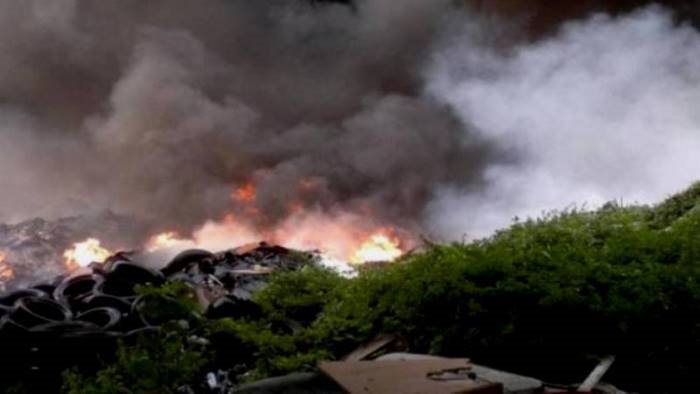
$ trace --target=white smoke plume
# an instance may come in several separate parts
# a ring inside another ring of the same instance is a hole
[[[593,207],[610,200],[648,203],[656,201],[687,186],[700,176],[700,116],[696,110],[700,98],[700,34],[691,26],[674,22],[670,13],[658,7],[650,7],[616,18],[600,14],[585,20],[567,23],[552,37],[502,53],[473,45],[467,37],[449,37],[450,42],[433,57],[433,63],[428,73],[428,92],[454,109],[465,126],[508,152],[513,161],[490,164],[483,172],[488,186],[476,192],[448,186],[442,189],[440,197],[431,204],[430,217],[435,231],[446,238],[482,236],[508,224],[514,217],[537,216],[548,210],[579,206]]]

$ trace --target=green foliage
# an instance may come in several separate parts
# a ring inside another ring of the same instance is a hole
[[[313,321],[321,311],[329,298],[345,280],[330,270],[314,266],[305,266],[300,270],[281,274],[274,278],[263,292],[256,295],[255,300],[268,315],[269,320],[292,320],[305,325]]]
[[[64,392],[71,394],[113,394],[136,393],[177,393],[179,387],[195,381],[206,361],[205,353],[199,344],[190,340],[187,331],[178,322],[163,327],[158,334],[141,337],[135,345],[119,344],[116,362],[103,368],[93,376],[87,376],[74,369],[64,372]]]
[[[396,333],[406,339],[411,351],[470,357],[483,363],[556,381],[568,382],[581,381],[591,365],[591,358],[609,354],[617,354],[617,361],[607,378],[625,388],[649,392],[684,392],[700,373],[700,256],[700,210],[695,208],[700,197],[700,183],[654,207],[638,206],[626,207],[611,203],[596,211],[574,210],[550,213],[541,218],[517,223],[489,238],[467,244],[435,245],[387,268],[365,270],[355,279],[344,279],[326,270],[312,267],[276,275],[267,287],[255,296],[265,315],[258,320],[238,321],[227,319],[198,323],[214,344],[209,354],[218,366],[239,371],[246,380],[313,368],[319,360],[338,358],[380,333]],[[141,379],[145,390],[174,376],[151,367],[164,362],[165,371],[179,371],[173,385],[191,379],[204,357],[181,340],[160,350],[141,346],[120,349],[119,361],[90,379],[71,371],[65,375],[68,392],[117,392]],[[165,317],[198,316],[185,285],[172,284],[159,288],[140,288],[141,295],[181,303]],[[185,359],[193,367],[182,370]]]
[[[598,211],[571,211],[551,213],[539,219],[520,222],[490,238],[466,244],[435,246],[386,269],[364,271],[358,278],[348,281],[320,275],[282,275],[257,297],[265,301],[268,317],[300,318],[294,311],[297,304],[318,311],[313,319],[303,314],[304,328],[285,339],[294,346],[271,346],[261,353],[268,360],[293,355],[299,360],[299,350],[305,347],[307,355],[322,350],[337,358],[380,333],[398,333],[408,340],[412,351],[472,357],[482,362],[559,381],[579,381],[595,357],[611,353],[619,356],[610,378],[626,387],[682,386],[700,371],[700,366],[691,355],[700,352],[700,274],[700,212],[677,202],[692,199],[696,185],[683,197],[667,201],[656,207],[625,207],[610,203]],[[257,349],[280,339],[273,330],[270,338],[255,340]],[[258,369],[263,374],[285,368]],[[287,301],[286,294],[296,301]]]
[[[176,281],[166,283],[161,286],[155,286],[150,284],[137,286],[136,290],[137,294],[141,297],[141,301],[138,303],[141,314],[148,318],[149,321],[158,322],[164,322],[181,319],[191,322],[195,321],[201,318],[200,307],[193,289],[184,282]]]
[[[700,201],[700,182],[697,182],[682,192],[674,195],[670,197],[654,208],[650,216],[650,222],[656,227],[663,228],[670,225],[671,223],[680,218],[697,206]]]
[[[308,329],[302,328],[297,333],[284,333],[274,329],[274,325],[266,322],[245,322],[228,319],[223,319],[209,323],[209,335],[213,338],[220,338],[224,334],[237,339],[228,341],[229,345],[235,343],[236,350],[246,352],[250,357],[244,360],[245,368],[241,369],[246,374],[240,378],[247,381],[251,381],[266,377],[286,374],[291,372],[314,369],[318,362],[332,358],[332,353],[315,343]]]
[[[333,357],[331,352],[323,346],[319,337],[311,324],[322,312],[327,302],[335,297],[348,281],[330,270],[314,266],[307,266],[299,270],[275,275],[266,288],[255,296],[255,300],[261,307],[265,315],[263,319],[256,321],[237,321],[230,319],[225,319],[209,322],[207,326],[208,336],[218,341],[213,352],[228,352],[220,346],[232,346],[251,357],[235,357],[234,363],[244,363],[246,373],[245,380],[284,374],[295,371],[313,369],[319,361]]]
[[[93,375],[76,369],[66,370],[63,375],[64,392],[71,394],[173,393],[177,392],[178,387],[195,381],[204,365],[208,362],[209,355],[204,347],[191,338],[191,330],[192,324],[202,323],[198,304],[191,288],[183,282],[169,282],[159,287],[151,285],[137,286],[137,292],[143,301],[141,311],[152,319],[165,323],[155,332],[145,334],[138,338],[136,343],[128,344],[122,341],[119,343],[115,362],[104,366]]]

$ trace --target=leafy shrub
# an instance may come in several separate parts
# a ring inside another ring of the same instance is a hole
[[[118,348],[116,362],[106,366],[94,375],[85,375],[74,368],[63,373],[64,392],[71,394],[114,394],[137,393],[177,393],[181,386],[196,382],[202,368],[207,362],[205,354],[200,345],[189,340],[187,330],[175,323],[165,326],[158,334],[141,337],[135,345],[127,345],[122,342]]]
[[[319,314],[331,296],[345,280],[330,270],[314,266],[306,266],[300,270],[281,274],[272,280],[265,290],[256,295],[255,300],[261,307],[271,321],[286,321],[291,320],[305,325],[311,323]]]
[[[191,288],[181,282],[170,282],[158,287],[151,285],[137,287],[137,292],[144,300],[142,311],[152,319],[166,322],[157,331],[148,333],[138,337],[136,343],[119,342],[115,361],[105,365],[94,374],[86,373],[75,368],[63,372],[63,391],[70,394],[174,393],[182,386],[195,383],[201,376],[201,370],[207,363],[210,356],[202,344],[192,340],[191,323],[201,323],[197,302]]]
[[[323,306],[311,324],[299,335],[306,339],[309,351],[326,350],[338,357],[379,333],[398,333],[407,339],[413,351],[455,356],[468,356],[485,363],[558,381],[579,381],[599,356],[616,353],[618,360],[609,378],[625,387],[661,390],[676,389],[681,392],[700,371],[700,366],[692,355],[700,352],[700,287],[700,212],[685,207],[668,216],[668,207],[674,204],[667,201],[656,207],[624,207],[611,203],[597,211],[571,211],[549,214],[542,218],[518,223],[488,239],[466,244],[436,246],[383,270],[370,270],[347,282],[334,283],[336,290],[323,292],[314,305]],[[321,277],[281,276],[274,288],[277,298],[294,288],[321,287]],[[280,308],[276,313],[286,313],[282,303],[273,306]],[[659,216],[670,221],[659,227]],[[314,304],[311,292],[304,304]],[[265,289],[259,298],[266,299]]]
[[[140,298],[139,305],[140,313],[149,319],[149,321],[164,322],[181,319],[191,322],[195,321],[201,318],[201,314],[200,307],[193,289],[185,283],[180,281],[165,282],[162,286],[146,285],[140,285],[136,287],[136,291]]]
[[[658,205],[651,211],[650,220],[651,224],[656,227],[661,228],[668,226],[676,220],[680,218],[697,206],[700,201],[700,182],[697,182],[685,190],[670,197]]]
[[[596,357],[615,353],[617,361],[607,378],[622,387],[647,392],[686,392],[700,373],[700,249],[700,210],[695,208],[700,197],[700,183],[654,207],[609,204],[596,211],[573,210],[549,213],[541,218],[519,222],[489,238],[465,244],[435,245],[383,270],[365,270],[355,279],[343,279],[329,271],[312,267],[278,275],[255,298],[265,313],[261,319],[248,321],[223,320],[199,323],[208,337],[219,339],[209,355],[220,365],[234,368],[250,380],[314,367],[319,360],[338,358],[380,333],[398,333],[407,340],[411,351],[472,358],[478,362],[555,381],[570,382],[582,380]],[[125,387],[137,377],[132,368],[147,353],[140,346],[120,350],[119,361],[89,380],[73,372],[66,374],[67,389],[103,387]],[[176,347],[193,359],[190,365],[201,365],[201,355],[180,341]],[[144,382],[161,382],[163,377],[145,366]],[[152,366],[172,358],[175,349],[166,357],[153,347]],[[183,300],[182,293],[168,288],[148,291]],[[192,377],[195,368],[182,371],[178,383]],[[173,362],[165,369],[173,371],[184,366]]]

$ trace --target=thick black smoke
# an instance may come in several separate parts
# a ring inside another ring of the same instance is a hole
[[[264,225],[286,218],[292,204],[321,212],[363,212],[380,223],[420,230],[419,215],[440,184],[477,185],[485,162],[493,159],[494,152],[459,123],[449,106],[422,94],[422,71],[436,37],[458,9],[450,1],[394,0],[357,1],[354,5],[323,2],[223,0],[191,1],[161,1],[1,0],[0,5],[0,176],[0,223],[35,217],[60,217],[105,209],[150,223],[149,227],[188,230],[237,208],[229,196],[234,188],[252,181],[257,185],[257,220]]]

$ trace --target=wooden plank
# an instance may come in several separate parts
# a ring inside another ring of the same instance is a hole
[[[381,336],[370,342],[358,348],[343,358],[343,361],[362,361],[368,359],[368,357],[384,348],[388,346],[392,343],[396,341],[396,337],[391,335],[384,335],[386,336]]]
[[[587,378],[578,388],[579,391],[587,392],[592,390],[598,384],[602,378],[612,365],[615,360],[615,356],[608,356],[601,361],[589,375]]]
[[[428,378],[429,374],[448,370],[463,369],[469,369],[470,365],[466,359],[437,359],[435,360],[388,361],[370,361],[332,362],[322,363],[320,367],[321,371],[330,377],[351,394],[359,393],[370,394],[390,393],[421,394],[503,394],[502,385],[494,383],[486,382],[476,379],[452,379],[441,380]]]

